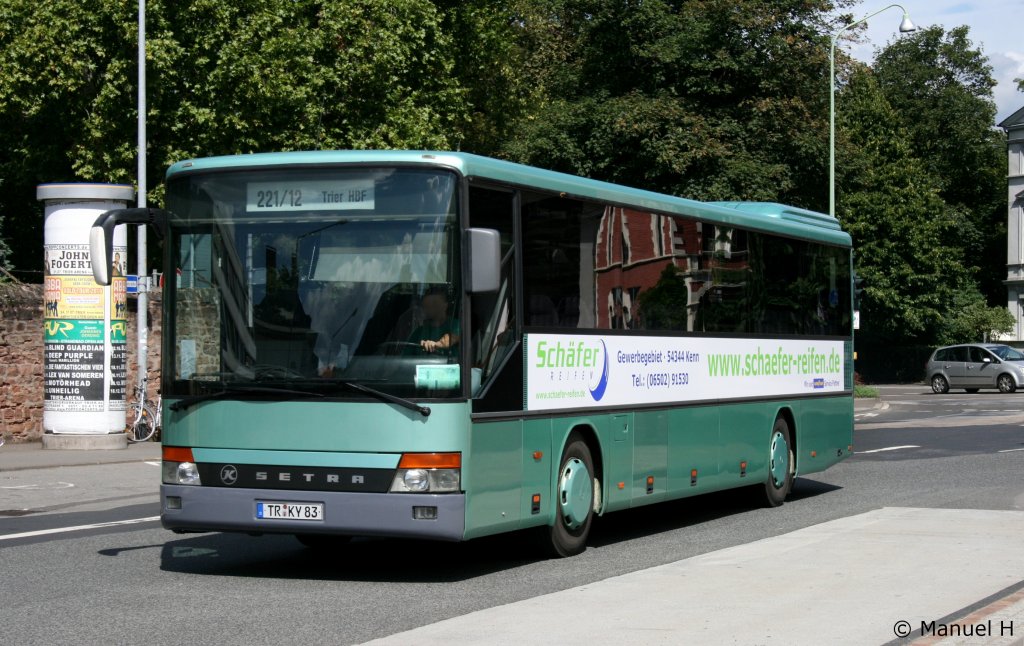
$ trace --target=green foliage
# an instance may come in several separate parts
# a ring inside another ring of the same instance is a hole
[[[834,3],[822,1],[705,0],[682,3],[659,1],[636,3],[611,0],[536,1],[534,11],[522,19],[527,61],[545,71],[537,76],[550,98],[520,122],[519,135],[505,146],[508,157],[550,168],[701,199],[776,200],[821,209],[828,190],[823,178],[827,143],[819,134],[827,129],[827,93],[822,90],[821,71],[827,67],[827,19]]]
[[[995,111],[991,96],[991,70],[981,52],[972,49],[964,27],[945,33],[938,27],[896,40],[880,52],[873,68],[850,63],[837,102],[837,215],[854,238],[857,272],[866,279],[861,335],[868,343],[941,343],[952,336],[977,339],[985,325],[962,320],[963,294],[977,295],[986,311],[1006,308],[988,308],[983,301],[997,303],[1005,298],[1004,277],[1005,231],[1005,140],[992,127]],[[1001,323],[993,318],[993,331]]]
[[[860,384],[855,384],[854,389],[854,398],[876,398],[880,395],[878,389],[873,387]]]
[[[147,1],[148,169],[151,202],[159,204],[162,188],[158,179],[170,163],[195,156],[306,149],[357,148],[458,149],[465,140],[479,146],[504,135],[524,104],[507,8],[491,3],[423,2],[419,0],[196,0],[189,2]],[[34,200],[35,184],[56,181],[131,182],[135,176],[136,136],[137,2],[127,0],[0,0],[0,144],[0,213],[12,214],[7,238],[29,243],[18,247],[17,265],[37,267],[41,238],[40,205]]]
[[[996,84],[988,60],[968,39],[968,27],[958,27],[946,32],[937,25],[896,39],[879,53],[873,67],[882,93],[893,108],[896,121],[906,130],[915,155],[935,181],[941,198],[956,214],[956,225],[952,232],[955,241],[962,247],[969,271],[991,303],[1001,302],[1005,296],[1005,265],[981,261],[1005,255],[1006,219],[1006,142],[1004,132],[993,127],[997,110],[991,93]]]
[[[979,292],[963,290],[954,294],[952,307],[938,337],[938,343],[944,345],[972,342],[982,342],[996,339],[1001,335],[1012,331],[1015,321],[1013,316],[1005,306],[988,306],[983,296]]]
[[[837,177],[837,215],[854,240],[856,273],[865,280],[862,315],[862,334],[880,340],[931,339],[939,328],[956,289],[966,281],[961,249],[948,243],[956,229],[955,213],[941,200],[935,180],[915,156],[911,140],[868,69],[860,68],[851,75],[841,97],[844,108],[836,125],[849,135],[840,167],[844,169],[841,180]]]
[[[161,202],[161,172],[173,162],[196,156],[320,148],[459,148],[644,188],[701,199],[779,201],[821,211],[827,208],[829,41],[852,0],[432,0],[147,0],[148,170],[151,203]],[[837,214],[854,239],[857,272],[866,279],[861,338],[878,344],[972,337],[1002,329],[993,305],[1003,297],[1005,221],[1005,139],[994,128],[991,67],[962,27],[946,32],[937,27],[894,39],[868,68],[838,53]],[[136,1],[128,0],[0,0],[0,235],[0,266],[39,267],[42,217],[34,186],[51,181],[132,182],[136,172]],[[680,281],[669,270],[647,296],[648,314],[671,322]]]

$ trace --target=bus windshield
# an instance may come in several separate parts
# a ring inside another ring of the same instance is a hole
[[[192,395],[255,382],[264,387],[301,388],[344,397],[358,390],[336,386],[357,384],[400,397],[449,397],[461,394],[460,263],[455,174],[438,170],[319,168],[198,173],[173,179],[168,186],[170,252],[176,275],[167,293],[172,305],[169,326],[173,395]]]

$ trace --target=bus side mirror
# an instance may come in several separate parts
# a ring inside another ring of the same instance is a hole
[[[129,209],[116,209],[102,213],[97,219],[90,230],[90,256],[94,279],[97,284],[106,286],[111,284],[112,265],[113,237],[115,226],[122,224],[150,224],[155,226],[159,234],[163,234],[169,214],[162,209],[142,208],[131,208]]]
[[[494,292],[498,290],[500,283],[500,264],[501,260],[500,235],[498,231],[491,229],[471,228],[466,230],[466,243],[465,247],[468,253],[467,272],[465,283],[466,292],[477,293]]]

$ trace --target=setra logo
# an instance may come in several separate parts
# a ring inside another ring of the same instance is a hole
[[[226,465],[221,468],[220,475],[221,481],[226,485],[232,485],[237,482],[239,475],[237,467],[233,465]]]

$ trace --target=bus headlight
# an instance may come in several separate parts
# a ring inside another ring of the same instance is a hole
[[[390,489],[391,492],[413,493],[443,493],[456,492],[460,490],[460,474],[459,469],[399,469]]]
[[[191,485],[201,485],[200,475],[196,464],[192,462],[177,462],[164,460],[162,463],[162,479],[164,484]]]
[[[427,491],[429,487],[429,481],[427,471],[422,469],[411,469],[406,470],[402,478],[404,486],[410,491],[420,492]]]
[[[460,491],[461,483],[461,453],[412,453],[403,455],[399,463],[390,491],[406,493],[447,493]]]

